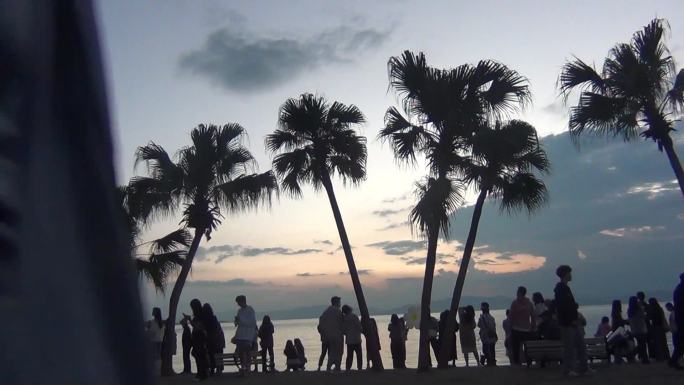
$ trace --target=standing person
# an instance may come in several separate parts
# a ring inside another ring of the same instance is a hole
[[[162,318],[161,308],[155,307],[152,310],[152,319],[148,321],[145,326],[146,332],[150,341],[152,346],[153,360],[155,366],[155,370],[159,375],[161,368],[161,358],[162,346],[165,330],[165,324]]]
[[[261,353],[263,369],[263,373],[267,371],[267,353],[269,357],[268,367],[272,372],[275,368],[274,359],[274,349],[273,351],[274,343],[273,335],[274,333],[274,326],[271,320],[269,315],[264,315],[261,325],[258,330],[258,336],[260,340]]]
[[[571,290],[568,284],[572,279],[572,269],[566,265],[561,265],[556,269],[556,274],[560,280],[554,289],[556,310],[561,331],[561,336],[563,343],[563,364],[565,375],[574,377],[589,370],[587,362],[586,347],[582,334],[578,310],[579,307],[575,300]]]
[[[506,351],[506,355],[509,359],[510,364],[513,364],[511,348],[511,337],[512,331],[511,329],[510,310],[506,308],[506,318],[502,322],[502,328],[505,334],[504,345]]]
[[[374,346],[376,346],[379,352],[381,349],[381,345],[377,325],[375,318],[369,318],[369,325],[370,329],[368,332],[362,331],[366,339],[367,351],[368,349],[370,339],[374,340]],[[370,355],[367,354],[367,369],[371,369],[372,361]]]
[[[343,317],[340,309],[341,303],[341,298],[334,295],[331,299],[331,304],[323,313],[319,318],[319,322],[318,329],[321,334],[323,345],[327,346],[328,358],[326,370],[330,370],[333,368],[338,372],[341,368],[341,359],[343,351],[343,335],[342,331]]]
[[[362,342],[361,338],[362,326],[358,316],[353,313],[353,309],[348,305],[345,304],[342,308],[343,322],[342,329],[346,339],[347,353],[345,368],[348,372],[351,368],[354,354],[356,354],[357,362],[357,369],[360,371],[363,367],[363,355],[361,346]]]
[[[184,374],[191,374],[191,366],[190,353],[192,346],[192,332],[189,326],[190,317],[184,314],[183,318],[180,322],[183,329],[182,338],[183,373]]]
[[[329,348],[327,341],[324,336],[324,334],[322,333],[321,324],[317,325],[317,329],[320,336],[321,344],[321,353],[319,357],[317,371],[320,371],[323,364],[323,362],[328,352]]]
[[[463,309],[461,314],[460,331],[459,329],[461,348],[465,360],[466,366],[469,366],[469,362],[468,353],[473,354],[477,365],[480,366],[480,362],[476,344],[475,331],[476,324],[475,319],[475,312],[473,306],[469,305]]]
[[[429,320],[428,329],[429,343],[436,360],[437,360],[440,348],[439,345],[439,320],[436,318],[431,316]],[[428,353],[429,362],[429,366],[432,367],[432,358]]]
[[[671,338],[673,349],[676,345],[678,337],[678,331],[675,319],[674,306],[670,301],[666,305],[666,309],[669,313],[668,318],[668,326],[671,333]],[[674,355],[674,350],[673,353]]]
[[[684,352],[684,272],[680,276],[680,282],[674,291],[673,296],[674,319],[677,333],[674,346],[674,350],[668,363],[669,366],[679,370],[684,369],[679,362]]]
[[[632,295],[629,299],[627,314],[632,335],[636,338],[637,344],[637,354],[642,363],[648,364],[649,360],[647,352],[647,342],[648,330],[647,326],[646,315],[637,297]]]
[[[609,317],[605,316],[603,316],[600,322],[594,335],[594,337],[603,338],[605,338],[612,330]]]
[[[394,369],[402,369],[406,368],[405,363],[406,348],[405,341],[405,327],[401,321],[397,314],[392,314],[388,328],[390,340],[390,348],[392,356],[393,366]]]
[[[490,308],[488,302],[481,302],[481,314],[478,321],[480,339],[482,343],[483,357],[482,364],[486,363],[487,366],[496,366],[495,345],[498,340],[498,336],[496,332],[496,322],[494,318],[490,313]]]
[[[511,333],[511,347],[513,359],[512,362],[515,365],[520,365],[520,353],[523,342],[531,337],[531,333],[535,328],[535,322],[534,305],[526,296],[527,290],[523,285],[517,288],[516,298],[512,303],[510,307]]]
[[[647,304],[645,293],[642,291],[638,291],[636,295],[639,305],[642,309],[645,317],[646,325],[646,331],[646,356],[650,358],[655,358],[655,348],[653,339],[652,320],[648,311],[649,307],[648,302]]]
[[[236,330],[234,339],[238,356],[240,360],[239,376],[245,376],[250,372],[251,360],[251,354],[254,343],[257,337],[257,323],[254,309],[248,305],[244,295],[238,295],[235,300],[239,307],[238,313],[235,317]]]
[[[669,357],[669,352],[666,335],[668,323],[662,308],[656,298],[648,298],[647,316],[651,322],[651,336],[653,349],[652,354],[656,361],[661,362],[666,361]]]
[[[439,346],[446,341],[445,334],[446,326],[450,312],[448,309],[441,312],[438,326],[439,332]],[[449,351],[449,356],[447,361],[452,361],[452,365],[455,366],[455,361],[457,358],[457,350],[456,346],[457,342],[456,333],[458,332],[459,328],[458,322],[454,322],[455,327],[453,336],[451,336],[452,345]]]
[[[532,301],[534,305],[535,324],[536,332],[537,336],[541,338],[541,327],[544,320],[544,317],[548,310],[543,295],[539,292],[535,292],[532,296]]]
[[[294,341],[294,346],[296,351],[297,357],[300,363],[298,369],[301,370],[305,370],[305,365],[308,361],[306,357],[305,350],[304,346],[299,338],[295,338]]]
[[[222,348],[220,346],[221,327],[216,317],[210,304],[205,302],[202,307],[202,317],[205,327],[207,335],[207,348],[209,360],[209,376],[219,372],[216,360],[216,356]]]
[[[191,323],[192,327],[192,355],[195,359],[197,371],[196,377],[200,380],[205,380],[208,376],[209,366],[209,362],[207,346],[207,336],[206,329],[203,322],[202,315],[202,303],[197,299],[192,299],[190,305],[193,315]]]

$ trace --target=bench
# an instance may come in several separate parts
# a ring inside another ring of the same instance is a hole
[[[239,356],[235,353],[220,353],[215,356],[217,365],[229,366],[233,366],[240,367],[240,360]],[[263,359],[258,351],[253,351],[251,354],[251,362],[254,366],[254,371],[258,373],[258,366],[261,365],[263,366]]]
[[[528,340],[523,343],[524,351],[528,368],[533,361],[540,362],[557,361],[561,361],[563,357],[563,344],[561,340]],[[584,341],[586,345],[587,355],[587,359],[592,362],[596,359],[601,360],[607,360],[609,356],[604,338],[585,338]]]

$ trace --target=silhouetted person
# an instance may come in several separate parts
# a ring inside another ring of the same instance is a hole
[[[653,344],[652,322],[648,309],[648,304],[646,300],[646,294],[642,291],[638,291],[636,295],[639,304],[644,312],[646,324],[646,356],[651,358],[655,358],[655,348]]]
[[[666,305],[666,309],[668,312],[668,326],[671,333],[671,338],[672,346],[675,347],[678,336],[678,331],[676,323],[674,310],[674,305],[669,301]],[[673,353],[674,355],[674,350]]]
[[[440,349],[439,341],[438,337],[439,329],[439,320],[431,316],[429,320],[428,327],[428,333],[430,346],[434,355],[436,360],[437,360]],[[428,354],[429,358],[429,363],[432,367],[432,359]]]
[[[322,333],[321,324],[317,325],[317,330],[320,336],[321,344],[321,352],[319,357],[317,371],[320,371],[323,364],[323,362],[328,352],[329,348],[328,343],[324,336],[324,334]]]
[[[637,354],[642,363],[646,364],[650,362],[647,353],[647,333],[648,333],[646,317],[644,310],[636,296],[629,297],[629,303],[627,313],[629,323],[632,334],[636,340],[637,344],[636,351],[637,349]]]
[[[614,357],[614,362],[621,365],[624,361],[623,357],[627,357],[630,362],[633,360],[633,354],[630,350],[629,342],[627,337],[632,338],[625,334],[618,337],[612,337],[610,346],[608,347],[609,351]],[[614,332],[624,329],[629,323],[623,318],[622,304],[620,300],[615,300],[612,302],[611,313],[611,331]]]
[[[161,309],[155,306],[152,310],[153,319],[146,322],[146,331],[152,347],[153,361],[155,365],[155,372],[159,374],[161,366],[161,358],[162,346],[165,330],[165,325],[163,319],[162,321]]]
[[[335,296],[331,298],[331,304],[323,313],[319,318],[319,322],[318,329],[322,336],[323,346],[327,345],[328,355],[328,359],[326,367],[327,370],[341,370],[341,359],[343,351],[343,335],[342,330],[343,316],[340,309],[341,301],[340,297]]]
[[[375,318],[369,318],[369,325],[370,329],[367,333],[365,330],[361,332],[365,335],[366,343],[366,347],[368,352],[369,341],[374,340],[374,343],[378,350],[381,351],[381,344],[378,332],[377,324]],[[371,367],[372,361],[369,354],[367,354],[366,357],[367,364],[367,368],[370,369]]]
[[[534,306],[530,300],[526,297],[527,289],[521,285],[517,290],[517,297],[512,303],[510,307],[511,337],[512,364],[520,365],[520,354],[522,343],[526,340],[531,338],[531,333],[535,328],[535,321]]]
[[[505,334],[504,345],[506,352],[507,357],[509,358],[509,362],[513,365],[513,361],[511,349],[511,333],[512,335],[510,316],[510,309],[506,309],[506,318],[502,322],[502,328]]]
[[[353,357],[356,353],[357,363],[357,369],[362,371],[363,365],[362,341],[361,338],[362,326],[358,316],[354,314],[352,309],[349,305],[345,305],[342,307],[343,321],[343,334],[345,335],[347,348],[347,354],[345,366],[345,370],[350,370],[353,362]]]
[[[402,369],[406,368],[405,364],[406,352],[406,346],[405,342],[406,332],[406,328],[402,318],[401,320],[396,314],[392,314],[388,328],[390,340],[390,347],[393,363],[393,369]]]
[[[496,332],[496,322],[494,318],[490,313],[490,308],[488,302],[483,302],[481,305],[481,314],[478,321],[480,339],[482,343],[483,359],[481,362],[484,365],[486,361],[487,366],[496,366],[495,345],[498,340],[498,336]]]
[[[669,361],[669,366],[681,370],[682,368],[679,362],[684,352],[684,272],[680,276],[680,283],[675,289],[673,295],[674,318],[676,326],[677,334],[672,355]]]
[[[578,310],[579,307],[575,300],[571,290],[568,284],[572,279],[572,269],[566,265],[561,265],[556,269],[556,274],[560,280],[554,289],[556,310],[561,331],[561,336],[563,343],[563,366],[565,375],[573,377],[588,371],[586,348],[584,341],[583,334],[580,328]]]
[[[299,370],[300,365],[301,365],[296,348],[295,347],[292,340],[287,340],[284,351],[283,352],[286,358],[286,371],[295,371]]]
[[[190,319],[185,314],[183,318],[180,322],[183,329],[182,338],[182,349],[183,365],[183,369],[182,373],[187,374],[191,374],[191,363],[190,354],[192,347],[192,332],[189,326]]]
[[[605,338],[612,330],[609,317],[605,316],[603,316],[600,322],[594,335],[594,337],[603,338]]]
[[[250,372],[251,362],[251,353],[257,338],[257,323],[254,309],[248,305],[245,295],[238,295],[235,300],[239,307],[238,313],[235,317],[235,324],[237,328],[235,334],[234,339],[241,366],[239,370],[239,375],[244,376]]]
[[[308,361],[306,357],[305,349],[300,339],[295,337],[294,342],[294,346],[300,363],[298,369],[303,370],[305,370],[305,365]]]
[[[464,310],[461,313],[460,327],[459,329],[461,349],[466,365],[469,366],[469,360],[468,355],[471,354],[474,356],[477,366],[480,366],[480,358],[477,349],[475,333],[476,324],[475,317],[475,312],[473,306],[469,305],[462,309]]]
[[[220,349],[222,351],[220,340],[220,334],[221,327],[209,303],[204,303],[202,309],[202,318],[205,328],[207,336],[207,348],[209,360],[209,375],[213,375],[214,373],[219,372],[216,362],[216,354],[218,354]]]
[[[265,315],[262,320],[262,323],[258,331],[258,336],[260,340],[261,354],[263,366],[263,371],[266,372],[267,370],[267,353],[269,357],[268,367],[271,371],[275,369],[274,356],[274,341],[273,337],[274,331],[274,326],[271,320],[269,315]]]
[[[652,353],[657,362],[661,362],[669,359],[669,349],[667,345],[667,341],[666,332],[668,323],[662,308],[656,298],[649,298],[647,308],[647,314],[651,324]]]
[[[440,313],[439,326],[439,346],[446,342],[446,327],[450,313],[448,309]],[[456,366],[455,365],[455,361],[457,358],[457,350],[456,346],[457,342],[456,334],[459,330],[459,326],[458,322],[454,322],[455,327],[453,335],[451,337],[451,346],[449,351],[449,355],[447,361],[452,361],[452,365]]]
[[[206,331],[200,317],[193,317],[192,322],[192,354],[195,359],[197,371],[196,377],[200,380],[204,380],[208,377],[209,369],[208,351],[206,344],[207,340],[206,335]]]
[[[542,323],[544,322],[544,318],[545,314],[548,310],[543,295],[539,292],[535,292],[532,296],[532,300],[534,307],[535,323],[537,334],[540,335],[540,331],[542,327]]]

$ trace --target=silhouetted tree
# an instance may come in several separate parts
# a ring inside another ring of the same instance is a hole
[[[389,142],[397,160],[415,165],[417,154],[422,155],[427,160],[428,177],[417,186],[418,202],[410,214],[411,224],[427,238],[428,246],[421,302],[421,322],[418,370],[423,371],[429,369],[429,346],[428,325],[432,286],[439,232],[448,237],[449,217],[459,205],[461,199],[463,167],[471,150],[472,138],[485,122],[502,117],[517,106],[527,103],[530,97],[525,79],[504,65],[490,60],[481,61],[474,65],[465,64],[449,70],[436,69],[427,65],[424,54],[415,55],[407,50],[399,57],[392,57],[388,64],[390,85],[402,98],[402,106],[406,117],[394,107],[389,108],[385,117],[385,127],[380,133],[380,138]],[[439,358],[439,367],[448,366],[449,341],[445,340],[445,348]],[[455,315],[452,311],[447,324],[448,336],[453,335]]]
[[[449,310],[454,314],[458,310],[468,268],[475,242],[482,209],[487,197],[498,199],[500,203],[500,211],[510,213],[523,209],[532,213],[546,203],[548,194],[545,184],[535,176],[534,172],[548,173],[549,163],[545,152],[540,146],[535,128],[526,122],[513,120],[502,124],[498,123],[491,127],[482,127],[472,138],[471,154],[463,164],[464,182],[478,191],[478,197],[474,206],[470,228],[462,256]]]
[[[630,43],[621,43],[613,47],[604,61],[601,73],[597,72],[594,67],[577,58],[565,64],[559,78],[560,91],[566,98],[573,89],[581,90],[578,104],[570,110],[569,131],[575,138],[586,131],[606,135],[621,136],[626,140],[632,140],[640,136],[655,141],[660,151],[665,150],[682,192],[684,195],[684,172],[676,153],[670,133],[674,131],[673,123],[681,114],[684,103],[684,69],[676,71],[674,60],[665,44],[665,34],[669,29],[666,21],[662,19],[654,19],[640,31],[635,33]]]
[[[370,316],[346,231],[333,187],[331,177],[336,174],[346,183],[357,185],[366,179],[366,163],[367,157],[366,138],[357,134],[353,126],[364,123],[365,119],[360,110],[354,105],[347,105],[338,102],[328,103],[324,98],[309,94],[302,94],[298,99],[290,98],[280,107],[278,125],[274,133],[267,135],[265,141],[267,149],[274,155],[273,168],[281,182],[282,189],[295,198],[302,197],[301,184],[310,184],[317,190],[323,188],[327,193],[339,234],[359,308],[364,332],[371,332]],[[383,366],[375,338],[366,335],[367,352],[375,370],[382,370]]]
[[[136,151],[136,163],[142,161],[146,162],[149,177],[132,177],[127,189],[128,207],[132,216],[143,222],[170,215],[182,208],[182,226],[195,230],[190,246],[170,297],[166,330],[170,332],[174,330],[179,299],[203,235],[209,240],[211,232],[221,224],[222,211],[236,213],[256,208],[261,204],[270,204],[272,194],[277,191],[277,182],[272,172],[252,173],[256,167],[256,163],[249,151],[240,143],[246,131],[240,125],[232,123],[223,126],[209,125],[200,125],[191,131],[192,145],[181,149],[177,155],[178,161],[174,163],[163,147],[151,142]],[[162,374],[167,375],[173,374],[171,350],[166,349],[162,357]]]

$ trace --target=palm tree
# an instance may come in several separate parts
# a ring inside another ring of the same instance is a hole
[[[505,116],[514,106],[527,104],[530,97],[525,79],[502,64],[488,60],[481,61],[476,65],[464,64],[453,69],[443,70],[428,66],[423,53],[415,55],[407,50],[401,56],[390,58],[388,65],[390,85],[402,98],[402,107],[407,117],[395,108],[390,106],[385,116],[385,128],[378,134],[381,139],[389,142],[398,161],[414,166],[419,153],[427,160],[428,177],[417,188],[418,201],[410,215],[411,224],[428,240],[426,264],[421,301],[421,319],[418,369],[423,372],[429,368],[429,347],[428,324],[430,317],[431,294],[438,240],[440,232],[448,239],[449,217],[460,205],[462,189],[461,170],[472,146],[470,139],[477,131],[484,121]],[[446,360],[440,359],[440,366],[446,365]]]
[[[684,193],[684,172],[676,153],[670,133],[674,131],[673,124],[681,114],[684,104],[684,68],[676,72],[674,60],[665,44],[665,34],[669,29],[666,21],[662,19],[654,19],[640,31],[635,33],[630,43],[621,43],[613,47],[604,61],[601,73],[597,72],[594,67],[577,58],[565,64],[559,78],[560,91],[566,98],[572,90],[577,89],[581,91],[578,104],[570,110],[569,129],[574,138],[586,131],[603,135],[622,136],[624,140],[633,140],[639,136],[656,142],[660,151],[664,149],[678,182],[683,195]]]
[[[328,103],[324,98],[310,94],[302,94],[298,99],[290,98],[280,107],[278,124],[278,128],[265,139],[266,146],[271,153],[276,155],[273,160],[273,168],[281,181],[282,189],[295,198],[302,197],[301,184],[309,183],[317,190],[323,188],[327,193],[340,238],[361,315],[361,320],[366,337],[367,351],[375,370],[382,370],[383,366],[376,341],[373,337],[369,313],[349,241],[333,187],[331,177],[336,174],[346,183],[357,185],[366,179],[366,164],[367,154],[365,137],[357,135],[353,126],[364,123],[365,119],[360,110],[354,105],[347,105],[338,102]]]
[[[240,125],[232,123],[221,126],[201,124],[191,131],[192,145],[179,150],[176,164],[162,147],[152,142],[136,151],[136,163],[142,161],[146,163],[149,176],[132,178],[127,188],[128,206],[132,216],[144,222],[171,215],[181,208],[181,225],[194,231],[191,243],[169,299],[169,313],[166,330],[173,333],[179,299],[203,235],[209,240],[211,233],[220,225],[223,211],[237,213],[256,208],[263,204],[270,204],[272,194],[277,191],[277,182],[272,172],[253,173],[256,163],[249,151],[240,143],[246,132]],[[171,351],[166,351],[162,358],[162,375],[173,375]]]
[[[515,120],[502,124],[496,123],[494,127],[482,127],[472,139],[472,153],[463,166],[464,182],[473,187],[479,192],[473,211],[470,228],[464,249],[449,311],[454,315],[458,309],[472,252],[474,247],[479,223],[484,203],[488,196],[500,200],[500,211],[510,214],[521,209],[527,210],[530,214],[545,204],[548,194],[545,184],[534,175],[533,171],[549,173],[549,162],[545,152],[540,146],[535,128],[526,122]],[[453,336],[453,329],[446,328],[446,337]]]

